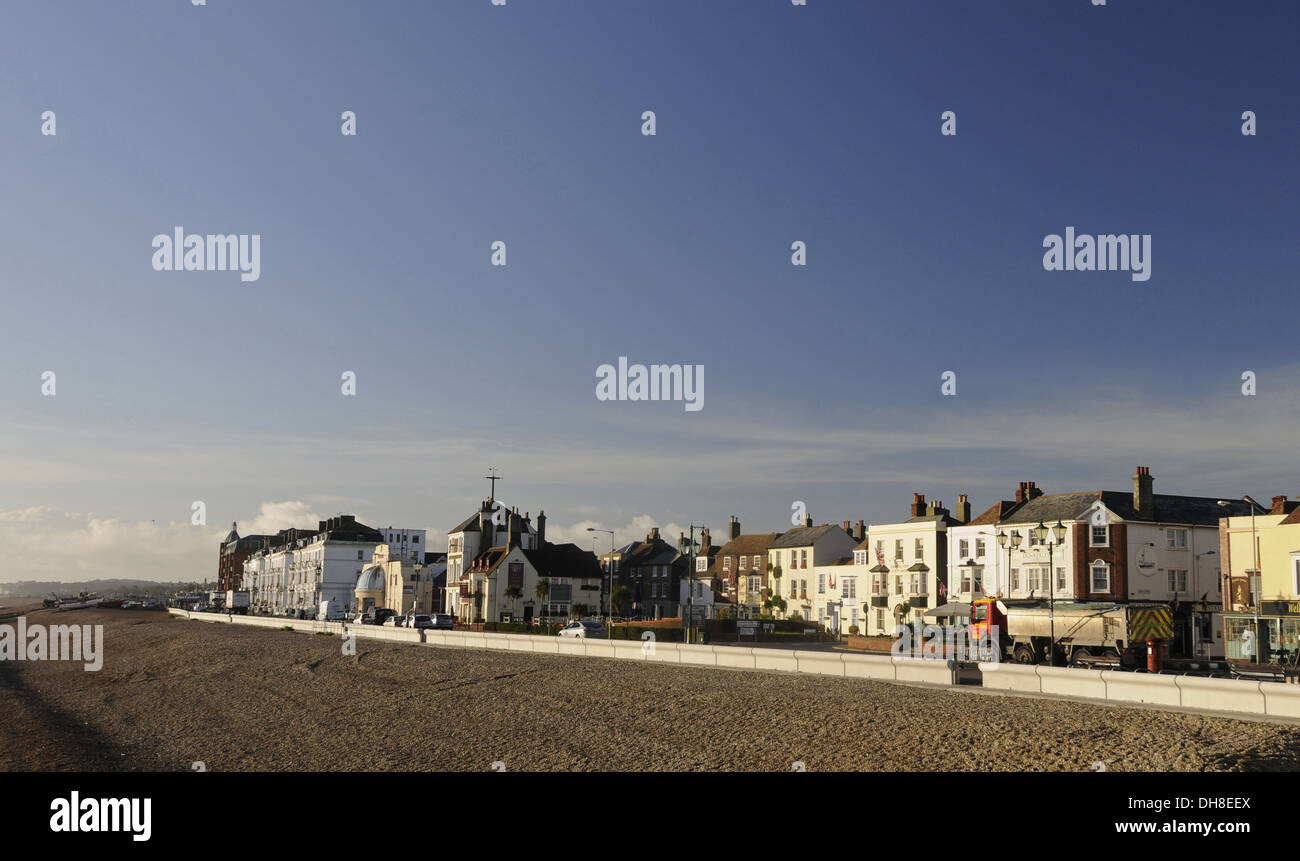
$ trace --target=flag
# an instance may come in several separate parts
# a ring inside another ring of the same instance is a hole
[[[875,549],[875,554],[879,564],[884,566],[885,560],[878,545]]]
[[[947,587],[946,582],[941,580],[938,584],[939,597],[941,601],[946,601],[947,593]]]

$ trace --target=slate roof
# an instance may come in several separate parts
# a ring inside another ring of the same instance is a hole
[[[806,547],[814,544],[824,536],[834,530],[843,531],[841,526],[837,524],[824,524],[817,526],[796,528],[784,533],[769,545],[769,549],[775,549],[797,547]]]
[[[718,556],[743,556],[764,554],[775,540],[780,537],[783,533],[763,533],[759,534],[743,534],[723,545],[719,552]]]
[[[1133,492],[1103,491],[1042,495],[1026,502],[998,522],[1008,524],[1035,524],[1040,521],[1047,523],[1082,520],[1090,508],[1099,500],[1110,510],[1125,521],[1156,523],[1169,523],[1216,526],[1220,517],[1250,514],[1251,504],[1244,501],[1231,501],[1228,507],[1219,507],[1217,498],[1153,494],[1153,512],[1149,515],[1140,515],[1133,506]]]
[[[992,525],[1000,522],[1014,511],[1022,503],[1010,500],[1001,500],[965,525]]]
[[[547,542],[541,548],[522,551],[541,577],[552,578],[579,578],[600,579],[605,575],[597,557],[572,543],[554,544]]]

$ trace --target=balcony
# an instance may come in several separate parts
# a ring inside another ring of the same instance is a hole
[[[883,608],[888,608],[888,596],[884,595],[873,595],[870,600],[870,604],[872,607]]]
[[[930,608],[930,600],[928,595],[913,595],[908,601],[910,607],[914,609],[921,608]]]

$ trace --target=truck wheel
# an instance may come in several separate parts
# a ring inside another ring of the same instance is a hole
[[[1072,662],[1078,662],[1082,659],[1085,659],[1091,657],[1091,653],[1089,649],[1085,647],[1077,647],[1072,654]]]
[[[1030,644],[1021,643],[1016,645],[1013,653],[1014,661],[1019,664],[1032,664],[1036,663],[1034,650]]]

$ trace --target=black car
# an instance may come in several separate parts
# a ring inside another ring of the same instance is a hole
[[[396,615],[396,611],[388,608],[379,608],[367,611],[359,620],[360,624],[371,625],[383,625],[387,619]]]

